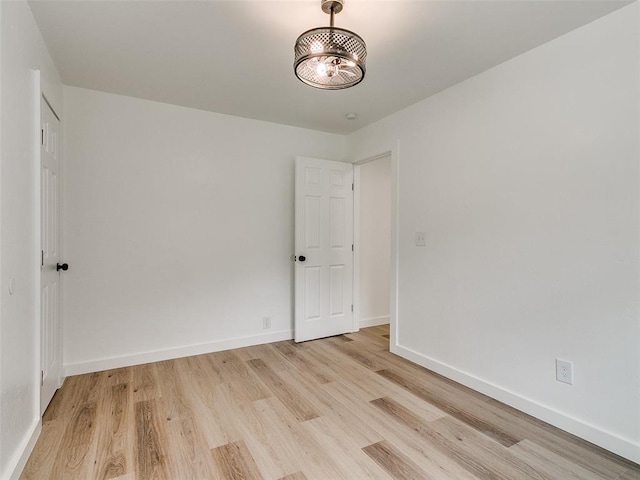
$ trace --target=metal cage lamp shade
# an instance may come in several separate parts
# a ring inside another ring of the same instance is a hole
[[[355,33],[345,29],[334,27],[334,15],[342,11],[343,0],[321,0],[321,7],[324,12],[330,14],[330,26],[314,28],[303,33],[297,39],[294,49],[295,54],[294,69],[296,76],[304,83],[316,88],[332,90],[349,88],[361,82],[365,76],[367,51],[365,41]]]

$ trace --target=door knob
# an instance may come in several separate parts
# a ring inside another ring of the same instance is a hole
[[[304,262],[306,259],[306,257],[302,255],[300,255],[299,257],[298,255],[298,259],[300,262]]]
[[[64,270],[62,271],[67,271],[69,267],[67,263],[62,263],[64,264],[57,263],[56,268],[57,271]]]

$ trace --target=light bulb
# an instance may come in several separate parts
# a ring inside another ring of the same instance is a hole
[[[316,70],[317,74],[323,76],[327,76],[327,68],[325,64],[320,62]]]

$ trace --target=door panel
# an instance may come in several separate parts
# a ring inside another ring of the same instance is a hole
[[[41,410],[43,413],[60,384],[61,371],[60,292],[60,275],[56,267],[60,259],[60,192],[59,121],[43,98],[41,104],[41,296],[41,365],[42,375],[41,398]]]
[[[329,300],[330,310],[330,317],[333,317],[344,314],[344,272],[345,268],[344,265],[329,265],[330,277],[329,288],[330,296]]]
[[[305,198],[305,230],[304,245],[306,250],[313,249],[320,249],[320,217],[321,197],[309,196]]]
[[[304,269],[305,280],[304,278],[305,306],[304,310],[305,314],[304,320],[316,320],[320,319],[320,297],[321,293],[320,286],[320,280],[321,268],[313,266],[309,266]]]
[[[295,269],[295,341],[302,341],[350,332],[353,328],[352,308],[353,288],[353,189],[353,169],[352,164],[300,157],[296,161],[296,222],[295,246],[297,259]],[[301,256],[305,257],[305,261],[300,261]]]

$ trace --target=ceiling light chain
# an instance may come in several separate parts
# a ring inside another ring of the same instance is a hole
[[[340,12],[343,7],[343,0],[321,0],[321,7],[324,12],[330,15],[330,26],[314,28],[303,33],[298,37],[294,49],[295,56],[294,65],[295,74],[302,82],[317,88],[331,90],[349,88],[361,82],[365,76],[367,51],[365,42],[360,36],[351,31],[334,26],[334,15]]]

